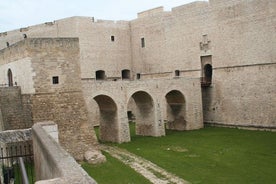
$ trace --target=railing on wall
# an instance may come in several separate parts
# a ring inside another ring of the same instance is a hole
[[[10,87],[17,86],[17,82],[13,83],[12,85],[8,84],[0,84],[0,87]]]
[[[212,83],[212,82],[211,78],[201,77],[200,76],[201,86],[202,87],[209,87]]]
[[[1,179],[0,183],[7,184],[13,183],[16,184],[26,184],[26,181],[31,184],[35,183],[34,170],[33,151],[32,144],[28,142],[24,143],[21,143],[9,145],[2,146],[0,152],[0,159],[1,169],[0,167],[1,175]],[[29,178],[24,178],[22,177],[26,174],[22,174],[25,170],[28,177]],[[22,168],[22,165],[25,165],[25,168]],[[20,159],[21,160],[21,168],[20,165]],[[22,164],[23,160],[24,164]]]

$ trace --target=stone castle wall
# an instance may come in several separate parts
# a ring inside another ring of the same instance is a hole
[[[19,42],[20,49],[25,50],[27,58],[30,63],[30,69],[36,73],[31,76],[28,73],[29,78],[23,73],[17,73],[14,69],[13,74],[22,80],[22,83],[17,83],[24,88],[25,83],[32,83],[32,87],[34,88],[34,92],[25,91],[21,98],[21,92],[17,93],[21,100],[11,97],[17,103],[23,103],[24,108],[31,118],[31,122],[51,121],[55,121],[58,125],[60,133],[60,142],[64,148],[72,154],[77,160],[82,160],[84,152],[93,146],[96,150],[97,142],[93,128],[88,123],[86,107],[81,89],[79,54],[79,47],[78,38],[29,38]],[[12,61],[13,55],[8,56],[7,54],[6,60],[11,62],[6,64],[7,65],[17,63]],[[7,48],[2,52],[13,52],[14,46]],[[53,77],[59,77],[57,82],[55,85]],[[11,112],[17,117],[21,119],[18,113]],[[14,108],[9,104],[5,104],[5,111],[6,107]],[[13,123],[20,125],[21,124],[13,120]],[[15,105],[18,109],[20,106],[17,104]],[[0,67],[5,68],[5,64]],[[3,117],[6,113],[2,113]],[[5,121],[10,123],[12,121]],[[5,89],[11,89],[10,87]]]
[[[131,21],[132,37],[133,68],[135,72],[140,73],[145,78],[172,77],[175,70],[179,70],[180,76],[189,77],[204,77],[203,69],[204,65],[201,61],[201,57],[207,56],[211,56],[211,60],[207,62],[213,66],[213,83],[210,88],[202,88],[204,111],[204,121],[209,122],[227,124],[259,126],[276,126],[274,113],[276,109],[275,93],[275,75],[276,53],[272,50],[275,49],[275,22],[276,14],[275,10],[276,2],[271,0],[253,1],[222,1],[196,2],[174,8],[169,12],[154,11]],[[141,47],[141,38],[145,39],[145,48]]]
[[[212,84],[210,88],[202,88],[204,115],[204,121],[208,122],[243,125],[270,126],[275,126],[275,97],[273,81],[275,81],[275,63],[276,59],[275,46],[276,2],[272,0],[243,0],[229,1],[211,0],[207,2],[196,2],[174,8],[166,13],[161,7],[139,13],[137,19],[130,21],[109,21],[97,20],[87,17],[74,17],[25,28],[0,34],[0,48],[6,47],[6,42],[12,44],[23,39],[23,33],[31,38],[40,37],[79,37],[80,76],[82,80],[93,81],[97,70],[104,70],[106,77],[113,79],[121,79],[121,70],[130,69],[132,79],[139,73],[142,80],[157,78],[171,78],[175,76],[175,70],[179,71],[179,76],[190,78],[204,76],[203,68],[204,64],[202,57],[211,56],[208,62],[213,68]],[[34,78],[34,84],[30,83],[22,88],[22,92],[32,93],[36,83],[35,73],[37,69],[33,69],[26,78]],[[18,66],[23,60],[30,63],[26,52],[19,49],[20,53],[15,51],[12,59],[16,59]],[[6,48],[0,59],[1,64],[7,61],[6,55],[11,52]],[[49,90],[57,90],[46,84],[42,83],[43,88]],[[55,73],[64,72],[54,68],[51,75]],[[254,102],[258,102],[258,108],[252,108]],[[13,67],[11,63],[4,68]],[[144,41],[144,48],[141,42],[142,37]],[[70,90],[71,86],[67,86],[66,90]],[[110,37],[114,35],[114,42]],[[49,56],[45,55],[44,60]],[[3,78],[7,78],[5,73]]]
[[[19,129],[30,128],[32,125],[29,114],[27,110],[22,102],[22,99],[20,87],[8,87],[10,88],[4,87],[0,87],[0,102],[1,118],[0,123],[1,121],[1,125],[0,125],[2,130],[10,130]]]

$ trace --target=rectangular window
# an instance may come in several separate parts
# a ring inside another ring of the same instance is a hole
[[[145,39],[143,38],[141,38],[141,47],[144,48],[145,46]]]
[[[141,74],[139,73],[137,73],[136,78],[139,80],[141,78]]]
[[[59,84],[59,77],[57,76],[53,76],[52,79],[52,83],[55,84]]]
[[[114,42],[115,40],[115,36],[111,36],[111,41]]]

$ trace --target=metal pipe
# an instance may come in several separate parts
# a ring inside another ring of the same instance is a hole
[[[26,171],[25,165],[22,157],[19,157],[19,161],[20,169],[22,177],[23,184],[29,184],[28,177]]]

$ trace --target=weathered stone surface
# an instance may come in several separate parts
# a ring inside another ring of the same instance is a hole
[[[0,142],[3,143],[15,143],[19,142],[30,141],[32,138],[32,133],[31,129],[26,129],[22,130],[23,129],[19,130],[13,130],[1,131],[0,134]]]
[[[0,98],[0,106],[3,125],[10,125],[2,129],[22,128],[22,122],[27,122],[23,129],[38,121],[53,120],[58,124],[60,132],[60,143],[78,159],[82,159],[85,152],[97,144],[92,125],[100,125],[101,138],[108,141],[119,142],[130,141],[127,111],[132,111],[136,118],[138,134],[144,135],[161,136],[165,134],[164,123],[169,122],[169,127],[186,130],[202,128],[202,113],[204,121],[214,124],[236,125],[272,128],[276,128],[276,95],[275,33],[275,0],[245,0],[227,1],[211,0],[207,2],[196,2],[174,8],[170,11],[163,11],[162,7],[139,13],[138,18],[131,21],[116,21],[95,20],[88,17],[73,17],[49,23],[3,33],[0,37],[0,85],[8,84],[7,70],[13,71],[13,78],[21,88],[23,96],[10,92],[11,97]],[[168,103],[165,96],[172,90],[179,90],[184,96],[180,113],[174,113],[174,102]],[[200,89],[200,77],[207,77],[205,65],[211,65],[212,83]],[[96,73],[99,69],[104,72],[104,80],[96,80]],[[122,73],[126,70],[130,71],[128,80],[122,80]],[[53,77],[59,77],[59,84],[53,84]],[[23,33],[28,35],[28,39],[21,38]],[[7,49],[5,42],[11,43]],[[141,96],[146,97],[146,103]],[[144,43],[142,48],[142,39]]]
[[[105,162],[106,161],[106,157],[100,152],[102,151],[96,150],[91,149],[87,151],[86,151],[84,156],[85,160],[86,161],[91,164],[100,164]]]
[[[33,139],[34,159],[36,175],[36,180],[50,180],[48,181],[42,181],[37,183],[68,183],[75,184],[79,183],[88,184],[96,184],[96,181],[87,174],[68,152],[65,151],[43,128],[44,125],[48,126],[50,123],[38,123],[34,125],[32,129],[33,131]]]

